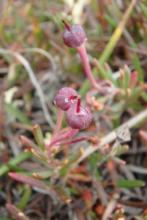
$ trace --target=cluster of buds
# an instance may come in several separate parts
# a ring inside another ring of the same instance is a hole
[[[88,107],[86,107],[81,103],[81,99],[80,97],[75,90],[69,87],[64,87],[59,90],[57,95],[55,96],[54,101],[55,105],[62,110],[65,111],[66,115],[67,124],[72,128],[75,129],[87,129],[92,121],[92,115]]]

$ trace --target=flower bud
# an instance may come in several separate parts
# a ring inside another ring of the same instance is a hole
[[[77,92],[73,89],[69,87],[66,87],[62,88],[59,90],[57,95],[55,96],[54,101],[55,105],[64,111],[68,110],[73,102],[77,96]]]
[[[78,108],[78,112],[77,109],[77,103],[73,103],[66,113],[66,117],[68,125],[72,128],[75,129],[84,129],[88,128],[92,121],[92,115],[90,111],[87,107],[85,107],[82,105],[81,104]]]
[[[66,46],[74,48],[79,47],[84,43],[86,39],[86,35],[84,30],[81,25],[77,24],[75,24],[71,26],[67,24],[64,22],[66,29],[63,34],[63,39]]]

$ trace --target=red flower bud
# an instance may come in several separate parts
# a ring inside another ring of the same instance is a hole
[[[72,128],[77,129],[84,129],[88,128],[92,121],[92,115],[89,109],[80,104],[80,105],[77,103],[73,103],[66,113],[66,117],[68,125]]]
[[[69,87],[63,87],[65,88],[61,88],[58,93],[55,97],[54,100],[54,104],[55,102],[56,106],[65,111],[69,109],[71,105],[77,96],[77,92],[73,89]]]
[[[86,35],[84,30],[81,25],[77,24],[75,24],[71,26],[64,22],[66,29],[63,34],[63,39],[66,46],[74,48],[79,47],[84,43],[86,39]]]

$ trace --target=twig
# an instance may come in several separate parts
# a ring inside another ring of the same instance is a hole
[[[117,204],[117,199],[118,201],[119,195],[118,194],[114,194],[112,198],[108,204],[106,209],[103,215],[102,220],[107,220],[108,218],[109,217],[110,217]]]
[[[49,123],[52,129],[54,126],[54,124],[49,114],[45,100],[43,92],[39,83],[38,82],[34,72],[33,71],[28,61],[20,54],[19,53],[4,49],[1,48],[0,51],[1,54],[4,54],[13,56],[17,58],[22,64],[25,68],[26,69],[31,81],[37,92],[39,97],[43,112],[44,112],[44,115],[48,123]]]
[[[146,209],[147,205],[147,203],[146,202],[138,201],[140,202],[136,201],[128,201],[130,200],[126,201],[127,200],[123,201],[122,199],[120,199],[117,201],[123,205],[128,206],[130,206],[132,208],[133,207],[138,208],[136,209],[142,208]]]
[[[108,202],[108,197],[106,192],[103,186],[102,181],[97,179],[93,179],[93,184],[96,189],[96,190],[98,197],[103,205],[106,206],[107,206]]]
[[[135,126],[144,120],[147,119],[147,109],[143,111],[139,113],[139,114],[135,116],[127,122],[122,125],[116,129],[111,132],[103,138],[101,139],[101,143],[98,145],[94,147],[92,146],[88,147],[84,152],[82,156],[78,159],[74,165],[76,166],[78,164],[86,158],[90,156],[93,153],[98,150],[103,148],[104,146],[109,144],[114,141],[117,137],[117,130],[123,129],[124,127],[128,127],[129,129]]]
[[[147,175],[147,169],[145,168],[133,165],[127,165],[127,169],[128,169],[133,172],[136,173],[142,174],[143,175]]]

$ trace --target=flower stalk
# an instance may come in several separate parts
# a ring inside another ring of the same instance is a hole
[[[92,73],[92,72],[88,56],[85,46],[85,44],[84,42],[81,46],[76,48],[79,55],[81,59],[83,67],[87,77],[91,84],[94,89],[98,89],[99,87]]]

